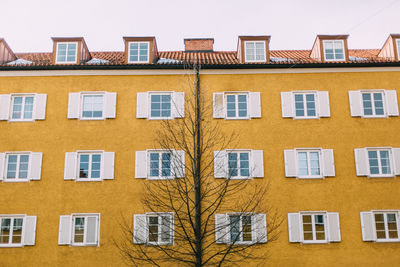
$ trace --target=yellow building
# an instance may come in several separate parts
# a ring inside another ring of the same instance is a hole
[[[158,52],[155,37],[124,37],[124,52],[90,52],[83,38],[53,38],[53,53],[14,53],[4,39],[0,39],[0,186],[2,200],[0,207],[0,266],[120,266],[124,264],[114,243],[121,235],[120,218],[129,218],[129,225],[133,224],[133,215],[151,217],[141,205],[142,185],[169,175],[163,168],[163,160],[170,161],[171,156],[161,150],[154,150],[153,133],[162,119],[176,120],[185,113],[186,84],[182,82],[184,76],[194,72],[186,67],[192,63],[201,64],[200,79],[208,101],[214,103],[213,120],[220,122],[222,128],[240,131],[240,142],[237,149],[223,150],[215,161],[223,165],[237,164],[231,177],[249,179],[251,183],[269,184],[268,202],[284,218],[279,239],[265,247],[269,255],[264,265],[279,266],[362,266],[399,265],[400,195],[400,141],[397,132],[400,128],[397,94],[400,82],[400,35],[391,34],[381,49],[348,49],[346,35],[318,35],[311,50],[269,50],[270,36],[239,36],[237,51],[213,51],[214,39],[185,39],[185,51]],[[227,174],[216,170],[215,178],[225,178]],[[265,217],[269,214],[259,214],[265,230]],[[145,230],[137,228],[136,232],[139,238]],[[166,212],[159,221],[174,215]],[[245,243],[246,237],[241,233],[238,239]],[[179,150],[175,157],[186,157]],[[158,239],[153,242],[172,242]]]

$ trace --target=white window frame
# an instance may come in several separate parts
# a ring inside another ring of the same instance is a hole
[[[245,62],[266,62],[267,53],[266,48],[266,41],[260,40],[255,40],[253,41],[244,41],[244,46]],[[253,60],[248,60],[247,57],[246,45],[249,43],[254,43],[254,53],[255,59]],[[257,49],[255,47],[256,43],[261,43],[263,44],[264,52],[264,59],[260,60],[257,60],[256,57],[257,56],[256,51]]]
[[[361,97],[361,101],[362,117],[365,118],[384,118],[388,117],[386,104],[387,105],[386,101],[385,90],[360,90]],[[382,99],[383,105],[384,114],[380,115],[376,115],[375,104],[374,99],[372,98],[374,93],[379,93],[382,95]],[[366,115],[364,109],[363,93],[364,94],[370,94],[371,96],[371,101],[373,114],[371,115]]]
[[[57,42],[56,47],[56,64],[76,64],[78,60],[77,55],[78,55],[78,51],[79,47],[78,42]],[[58,51],[60,43],[61,44],[65,44],[67,45],[66,54],[66,61],[59,61]],[[67,60],[68,54],[68,50],[69,44],[76,44],[75,59],[75,61],[69,61]]]
[[[29,182],[30,180],[30,172],[31,156],[32,158],[31,152],[25,151],[20,152],[16,152],[12,151],[14,152],[5,152],[5,158],[6,156],[5,162],[4,173],[4,177],[3,182],[11,182],[9,183],[18,182]],[[28,164],[27,177],[25,178],[7,178],[8,166],[9,156],[11,155],[18,155],[17,165],[16,172],[17,173],[19,172],[19,168],[20,158],[21,155],[27,155],[29,156],[28,160]]]
[[[101,176],[103,166],[104,162],[104,157],[103,155],[104,151],[100,150],[98,151],[77,151],[77,169],[76,167],[77,176],[76,181],[101,181],[103,180]],[[80,175],[80,156],[83,155],[89,155],[89,166],[88,171],[89,177],[85,178],[81,178]],[[100,155],[100,174],[99,178],[92,178],[90,177],[91,175],[92,156],[96,154],[96,155]]]
[[[397,49],[398,60],[400,61],[400,39],[396,39]]]
[[[128,63],[149,63],[150,59],[150,42],[148,41],[140,41],[138,42],[128,42]],[[140,47],[140,44],[145,43],[148,45],[147,57],[147,61],[141,61],[140,58],[140,49],[138,49],[138,59],[137,61],[132,61],[130,60],[131,56],[131,44],[133,44],[136,43],[138,44],[138,48]]]
[[[242,179],[250,179],[253,177],[251,176],[252,170],[252,160],[251,154],[252,154],[250,149],[229,149],[231,150],[226,150],[226,155],[225,164],[226,168],[227,176],[228,177],[233,180]],[[240,153],[246,153],[248,154],[249,168],[249,176],[243,176],[239,175],[240,173],[240,158],[237,159],[238,171],[238,176],[230,176],[229,167],[229,155],[230,153],[234,153],[238,155],[239,157]]]
[[[292,91],[293,99],[293,104],[292,102],[293,108],[293,112],[294,114],[293,119],[316,119],[320,118],[319,113],[319,105],[318,92],[316,91]],[[314,95],[315,115],[316,116],[308,116],[307,114],[306,95],[308,94],[312,94]],[[304,114],[306,114],[303,116],[297,116],[296,113],[296,103],[295,96],[296,94],[300,94],[303,95]]]
[[[174,213],[172,212],[149,212],[151,213],[146,213],[146,244],[149,245],[173,245],[174,243]],[[163,242],[161,241],[162,229],[162,216],[171,216],[170,227],[170,232],[171,242]],[[158,218],[158,240],[157,242],[151,241],[149,241],[149,226],[150,226],[149,222],[149,218],[151,217],[155,217],[156,215]]]
[[[80,106],[79,119],[82,120],[105,120],[105,92],[81,92],[80,95]],[[101,96],[103,101],[102,102],[102,116],[100,117],[85,117],[83,116],[84,108],[84,100],[85,96]]]
[[[394,162],[393,152],[391,147],[367,147],[366,150],[367,155],[366,156],[367,163],[368,169],[369,177],[374,178],[390,177],[394,177],[395,176],[394,171]],[[389,153],[390,167],[391,173],[389,174],[381,174],[382,170],[380,157],[379,152],[381,151],[388,151]],[[370,164],[369,159],[368,151],[377,151],[378,160],[379,174],[371,174]]]
[[[31,122],[35,120],[35,107],[36,103],[35,98],[35,94],[11,94],[11,105],[10,110],[9,121],[14,122]],[[22,97],[23,99],[22,107],[21,112],[21,117],[20,119],[16,119],[12,118],[13,113],[14,109],[14,101],[15,97]],[[28,119],[26,119],[22,118],[24,113],[25,107],[25,103],[26,97],[33,97],[32,118]]]
[[[296,167],[296,170],[298,174],[298,179],[319,179],[324,178],[323,173],[323,165],[322,152],[322,148],[296,148],[295,151],[295,155],[296,159],[295,163]],[[301,152],[306,152],[307,154],[308,173],[311,173],[311,169],[310,156],[309,158],[310,152],[318,152],[319,162],[319,170],[320,174],[318,175],[310,175],[312,174],[306,175],[300,175],[299,164],[299,160],[298,153]]]
[[[173,105],[175,105],[173,97],[173,93],[175,92],[167,91],[149,91],[148,94],[148,119],[151,120],[157,120],[174,119],[173,114]],[[170,97],[170,116],[164,117],[163,116],[157,117],[153,117],[151,113],[152,109],[151,105],[152,103],[151,99],[152,95],[161,95],[159,96],[165,95],[169,95]]]
[[[225,119],[230,120],[246,120],[250,119],[249,97],[249,92],[224,92],[224,105]],[[230,95],[234,95],[235,97],[235,102],[236,116],[234,117],[228,117],[227,103],[227,97]],[[238,106],[238,96],[240,95],[245,95],[246,97],[246,116],[244,117],[239,117],[238,114],[239,113]]]
[[[256,236],[255,229],[255,222],[254,213],[227,213],[228,221],[229,225],[228,230],[227,236],[228,234],[228,244],[242,245],[255,243],[257,238]],[[235,216],[239,216],[240,218],[239,228],[242,230],[239,232],[240,236],[240,240],[233,242],[231,239],[231,227],[230,218]],[[243,219],[242,216],[250,216],[251,218],[251,234],[252,240],[250,241],[243,241],[243,227],[242,223]]]
[[[24,246],[25,228],[26,223],[25,222],[25,215],[11,215],[4,214],[0,215],[0,226],[1,228],[2,219],[11,219],[10,228],[9,239],[9,243],[5,244],[4,243],[0,243],[0,247],[22,247]],[[21,238],[21,242],[19,243],[10,243],[12,242],[13,228],[14,219],[22,219],[22,225]]]
[[[329,233],[327,229],[328,229],[329,225],[328,226],[327,212],[323,211],[311,211],[309,212],[299,212],[300,216],[300,223],[301,235],[302,243],[307,244],[314,244],[329,243],[328,236]],[[314,215],[322,215],[324,219],[324,233],[325,239],[323,240],[316,240],[316,235],[315,222]],[[313,240],[304,240],[304,230],[303,219],[303,215],[311,215],[312,221],[312,228]]]
[[[147,150],[147,164],[148,164],[147,168],[148,172],[147,174],[148,180],[161,180],[174,179],[175,177],[173,174],[174,166],[173,161],[174,163],[174,154],[175,154],[173,150],[157,149],[153,149],[155,150]],[[151,176],[151,163],[150,154],[153,153],[158,153],[160,157],[163,153],[169,153],[170,155],[170,176],[161,176],[162,170],[162,159],[163,158],[159,157],[158,165],[159,171],[159,176]]]
[[[70,215],[72,220],[71,225],[71,240],[70,242],[71,246],[81,246],[79,247],[86,246],[99,246],[100,244],[100,213],[74,213]],[[88,220],[86,219],[89,217],[97,217],[96,230],[97,239],[97,243],[86,243],[87,224]],[[85,219],[84,232],[83,237],[84,235],[84,242],[80,243],[81,242],[74,242],[75,228],[75,218],[77,218],[78,217],[84,217]]]
[[[346,54],[344,40],[323,40],[323,49],[324,57],[325,61],[346,61]],[[333,50],[334,59],[327,59],[326,56],[326,52],[325,47],[326,43],[332,42],[333,46],[334,46],[334,43],[338,41],[340,41],[342,43],[343,51],[343,59],[336,59],[335,46]]]
[[[372,210],[373,223],[373,227],[375,238],[376,236],[375,242],[384,242],[382,243],[389,242],[400,242],[400,211],[398,210]],[[394,213],[396,217],[397,232],[398,238],[388,238],[388,234],[387,215],[388,213],[392,214]],[[379,238],[377,236],[375,214],[384,214],[384,221],[385,233],[386,237],[385,239]]]

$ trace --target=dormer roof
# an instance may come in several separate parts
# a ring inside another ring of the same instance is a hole
[[[400,34],[390,34],[386,40],[378,55],[378,57],[382,58],[386,58],[397,61],[400,61],[400,48],[399,46]]]
[[[0,38],[0,64],[2,64],[10,62],[16,60],[17,58],[5,40],[6,39]]]

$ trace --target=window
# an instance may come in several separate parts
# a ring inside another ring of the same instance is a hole
[[[148,63],[149,61],[149,42],[129,42],[129,56],[128,63]]]
[[[45,120],[46,104],[47,94],[31,94],[0,94],[0,106],[4,107],[0,109],[0,120],[7,120],[15,122],[22,122],[38,120]]]
[[[3,180],[5,182],[26,182],[30,180],[40,180],[41,176],[42,154],[41,152],[7,152],[3,153],[0,153],[0,166],[5,166],[5,170],[4,173],[0,172],[0,180]]]
[[[59,245],[85,246],[99,246],[99,236],[100,214],[73,214],[71,215],[64,215],[60,216],[59,241]]]
[[[171,179],[180,177],[184,177],[185,171],[185,156],[184,151],[168,150],[148,150],[146,151],[136,151],[135,178],[160,179]]]
[[[155,94],[150,94],[150,118],[155,118],[159,119],[162,118],[171,118],[171,94],[159,94],[153,93]]]
[[[213,118],[236,119],[242,119],[261,118],[261,100],[259,92],[225,92],[221,93],[213,93]]]
[[[83,92],[79,93],[69,93],[68,114],[68,119],[94,120],[101,120],[109,118],[116,118],[116,93],[104,92]]]
[[[398,58],[400,62],[400,39],[397,39],[397,48]]]
[[[360,213],[361,220],[362,232],[363,241],[389,242],[400,242],[399,233],[400,229],[399,224],[399,214],[400,214],[398,210],[378,210],[376,211],[369,211]]]
[[[172,245],[174,240],[174,217],[173,213],[167,212],[165,213],[158,213],[136,214],[134,216],[134,243],[145,243],[151,245]]]
[[[77,61],[77,51],[78,43],[74,42],[68,43],[62,43],[58,42],[57,45],[56,63],[76,63]]]
[[[169,152],[151,152],[150,154],[149,152],[150,170],[149,177],[154,178],[167,178],[171,176],[171,153]]]
[[[324,40],[323,43],[325,60],[328,61],[344,61],[345,59],[344,46],[344,41],[342,40]]]
[[[393,177],[396,175],[400,175],[400,171],[398,168],[394,168],[394,166],[400,166],[400,148],[394,148],[386,147],[380,148],[372,147],[370,148],[358,148],[354,149],[355,154],[356,170],[357,176],[380,177]]]
[[[144,93],[137,93],[137,118],[145,118],[154,120],[158,120],[178,118],[183,118],[185,112],[184,108],[185,104],[184,92],[146,92]]]
[[[322,117],[330,117],[330,112],[329,93],[326,91],[293,91],[291,92],[281,92],[282,117],[286,118],[301,119],[316,119]]]
[[[232,118],[237,119],[244,118],[248,118],[248,106],[247,102],[248,96],[247,94],[226,94],[226,113],[227,111],[226,117],[230,119]]]
[[[263,150],[224,150],[222,151],[214,151],[214,177],[217,178],[245,179],[253,178],[264,177],[263,156]]]
[[[215,214],[215,222],[216,242],[219,243],[233,244],[238,245],[242,244],[263,243],[267,241],[266,214],[260,214],[248,213],[244,212],[242,213]]]
[[[322,178],[326,177],[335,176],[334,157],[332,149],[310,148],[297,148],[293,150],[284,150],[285,169],[285,173],[286,177],[307,178]]]
[[[288,213],[289,233],[289,242],[312,243],[317,243],[340,242],[341,240],[339,220],[339,214],[336,212],[313,212],[315,211],[310,212]]]
[[[325,231],[326,231],[325,227],[325,223],[324,214],[302,214],[302,216],[303,238],[305,242],[326,242],[326,236]]]
[[[36,217],[37,216],[16,215],[0,215],[0,247],[20,247],[26,245],[35,245]]]
[[[88,181],[101,181],[107,179],[114,179],[114,160],[115,156],[114,152],[96,151],[79,151],[75,152],[66,152],[65,159],[65,165],[64,178],[65,180]]]
[[[95,153],[80,153],[79,156],[79,174],[78,178],[83,179],[99,179],[101,170],[100,168],[101,164],[101,154]]]
[[[18,96],[16,95],[12,97],[12,112],[11,119],[14,120],[32,120],[33,118],[33,114],[34,96]]]
[[[250,174],[250,152],[243,151],[241,152],[235,151],[231,151],[229,152],[228,153],[228,174],[232,179],[237,178],[249,178]]]
[[[317,115],[316,110],[316,97],[315,93],[294,93],[295,107],[295,117],[314,118],[316,118]]]
[[[384,118],[390,116],[399,116],[398,106],[397,99],[397,94],[396,90],[359,90],[355,91],[349,91],[349,95],[351,116],[355,117],[358,116],[365,118]]]
[[[266,46],[265,41],[246,41],[244,42],[245,48],[245,62],[265,62],[266,60]]]

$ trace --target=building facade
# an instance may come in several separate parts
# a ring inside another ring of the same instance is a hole
[[[318,35],[311,50],[269,50],[270,36],[239,36],[237,51],[213,51],[214,39],[185,39],[185,51],[158,52],[155,37],[124,37],[124,52],[90,52],[83,38],[53,38],[53,53],[14,53],[4,39],[0,39],[0,192],[3,199],[0,209],[0,265],[9,266],[119,266],[124,264],[113,241],[121,237],[120,220],[125,216],[130,218],[129,224],[134,225],[134,215],[147,214],[140,202],[142,185],[169,175],[163,164],[172,156],[153,149],[153,130],[159,127],[160,119],[177,119],[184,114],[184,101],[187,90],[183,77],[194,73],[189,64],[200,64],[201,87],[209,103],[213,103],[213,119],[219,121],[222,127],[240,132],[240,150],[225,151],[221,164],[226,161],[230,173],[251,183],[269,184],[268,201],[284,218],[279,239],[265,247],[269,254],[266,264],[273,266],[307,266],[313,264],[325,266],[376,266],[384,263],[395,265],[399,262],[400,200],[399,190],[400,154],[398,92],[400,81],[400,35],[391,34],[381,49],[349,50],[346,35]],[[167,220],[174,214],[166,213],[148,222]],[[223,178],[225,174],[215,171],[215,178]],[[237,165],[232,173],[232,163]],[[177,157],[185,157],[177,151]]]

